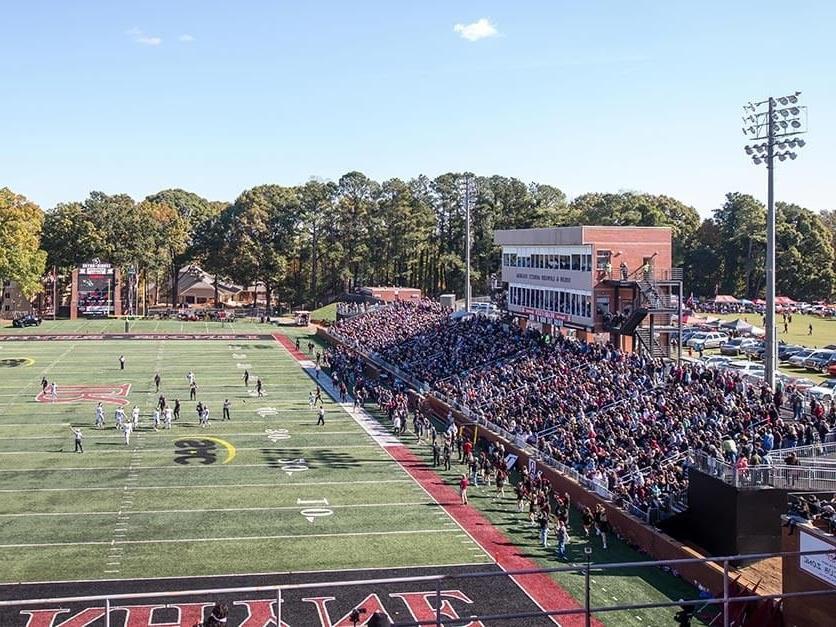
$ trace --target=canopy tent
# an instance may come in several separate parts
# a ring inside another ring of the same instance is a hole
[[[747,299],[740,299],[739,302],[740,304],[747,305],[752,305],[756,304],[752,301]]]
[[[735,331],[739,333],[750,333],[754,326],[744,320],[739,318],[734,320],[725,322],[720,325],[720,328]]]
[[[779,296],[775,298],[775,304],[784,306],[796,304],[796,302],[790,298],[785,296]]]
[[[714,299],[714,303],[725,304],[736,304],[740,302],[734,296],[728,295],[717,295]]]
[[[749,332],[750,335],[758,337],[762,337],[765,336],[765,329],[762,328],[757,326],[752,326],[751,330]]]
[[[765,300],[761,299],[758,298],[753,301],[755,305],[764,305],[766,304]]]
[[[718,319],[714,317],[700,315],[692,313],[683,313],[682,322],[685,325],[709,325],[717,323]],[[675,315],[673,319],[676,319]]]

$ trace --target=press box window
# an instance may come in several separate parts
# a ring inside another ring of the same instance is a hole
[[[596,270],[606,270],[607,266],[611,264],[612,253],[608,250],[598,250],[596,260]]]

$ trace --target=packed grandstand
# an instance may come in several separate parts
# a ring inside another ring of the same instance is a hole
[[[694,453],[744,469],[767,462],[769,452],[824,440],[836,424],[836,403],[826,407],[814,400],[798,420],[784,413],[788,404],[799,396],[792,384],[771,389],[764,383],[753,384],[738,372],[713,369],[700,362],[678,364],[635,353],[621,352],[611,345],[589,343],[559,334],[549,336],[532,329],[524,331],[509,321],[476,316],[457,319],[438,304],[427,300],[416,303],[398,302],[335,324],[331,333],[364,354],[374,355],[441,399],[492,428],[536,448],[546,461],[575,473],[589,487],[611,498],[616,504],[642,516],[669,510],[673,501],[687,488],[687,466]],[[330,359],[342,365],[352,361],[343,349],[331,352]]]

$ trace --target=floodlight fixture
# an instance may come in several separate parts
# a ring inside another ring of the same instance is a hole
[[[795,137],[806,132],[806,107],[797,105],[801,92],[797,91],[789,95],[774,97],[755,103],[749,102],[744,105],[744,123],[753,122],[742,130],[750,142],[764,141],[760,144],[750,143],[743,148],[755,165],[765,164],[767,171],[767,214],[766,263],[765,376],[766,383],[774,389],[777,360],[777,343],[775,319],[775,264],[776,256],[774,182],[774,166],[776,158],[780,162],[797,159],[796,147],[805,147],[805,140]]]

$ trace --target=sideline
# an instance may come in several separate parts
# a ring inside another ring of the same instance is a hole
[[[368,433],[365,423],[374,423],[377,431],[382,430],[388,434],[389,440],[395,440],[394,444],[380,444],[392,458],[442,509],[472,540],[486,552],[503,571],[539,568],[533,561],[523,556],[510,538],[497,528],[480,512],[471,506],[460,506],[458,491],[448,485],[405,445],[387,430],[364,409],[354,412],[352,403],[339,403]],[[581,604],[547,574],[540,574],[510,577],[517,585],[541,610],[581,608]],[[279,333],[273,333],[274,339],[297,360],[304,371],[316,381],[314,365],[307,356],[296,350],[289,337]],[[549,617],[555,625],[566,627],[581,627],[586,619],[583,615],[562,617],[562,622],[553,616]],[[336,402],[337,394],[327,374],[317,382]],[[592,624],[598,627],[603,625],[599,620],[593,617]]]

